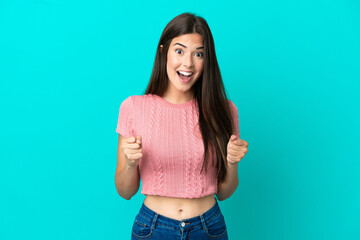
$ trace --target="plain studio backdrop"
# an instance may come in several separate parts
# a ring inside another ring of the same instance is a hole
[[[239,164],[239,185],[232,197],[219,203],[225,217],[230,239],[253,240],[360,239],[360,163],[359,145],[360,131],[360,82],[360,3],[354,0],[254,1],[204,1],[185,0],[176,2],[104,0],[100,1],[40,0],[0,0],[0,7],[0,195],[0,240],[34,239],[39,240],[100,239],[104,240],[129,239],[133,222],[145,197],[139,192],[128,202],[117,194],[114,181],[118,135],[115,131],[121,102],[130,95],[142,95],[149,80],[155,57],[156,46],[166,24],[176,15],[186,12],[198,14],[206,19],[213,33],[218,60],[228,96],[238,106],[241,138],[249,142],[249,151]]]

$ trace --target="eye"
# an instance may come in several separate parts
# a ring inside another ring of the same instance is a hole
[[[180,54],[182,53],[182,50],[181,49],[177,49],[174,51]]]
[[[195,55],[198,57],[203,57],[203,53],[201,52],[197,52]]]

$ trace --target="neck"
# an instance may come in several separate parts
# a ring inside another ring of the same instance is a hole
[[[162,98],[163,98],[169,102],[176,104],[178,104],[185,103],[191,101],[194,97],[194,93],[192,92],[189,93],[183,94],[171,94],[167,93],[163,94]]]

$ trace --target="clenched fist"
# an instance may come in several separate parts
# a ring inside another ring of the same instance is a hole
[[[141,136],[136,136],[138,137],[134,137],[124,138],[122,143],[121,145],[122,147],[121,148],[125,156],[127,165],[133,167],[138,165],[139,164],[139,160],[142,156],[142,147],[141,140],[142,140]]]
[[[248,151],[248,142],[244,140],[240,139],[235,135],[231,135],[227,147],[227,159],[228,163],[233,164],[237,164],[241,159],[245,157],[245,156]]]

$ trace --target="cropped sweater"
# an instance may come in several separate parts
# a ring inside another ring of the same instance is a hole
[[[213,159],[209,161],[208,170],[200,173],[204,151],[204,147],[198,120],[198,109],[195,104],[195,98],[185,103],[177,104],[171,103],[159,96],[154,94],[146,94],[144,95],[136,95],[130,96],[123,101],[120,107],[116,132],[125,138],[133,136],[142,136],[142,157],[139,161],[139,168],[142,185],[141,193],[145,195],[155,195],[179,198],[198,198],[217,193],[217,177]],[[239,129],[238,110],[232,101],[228,99],[233,116],[236,128],[236,132],[232,133],[240,138]]]

